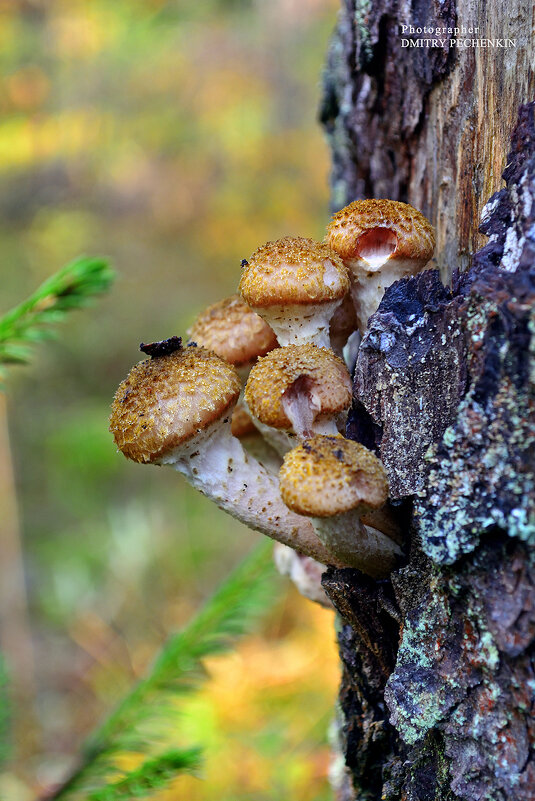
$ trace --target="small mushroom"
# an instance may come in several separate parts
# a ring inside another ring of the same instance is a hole
[[[362,523],[361,516],[368,511],[382,507],[388,499],[388,483],[385,471],[380,461],[362,445],[339,436],[334,437],[317,435],[304,441],[285,456],[279,475],[281,495],[288,507],[298,514],[309,516],[320,539],[339,560],[375,578],[385,577],[394,567],[401,551],[397,544],[383,533]]]
[[[338,434],[337,417],[349,408],[352,400],[351,380],[343,361],[331,351],[311,344],[288,346],[274,350],[258,361],[251,371],[245,390],[245,400],[252,415],[264,425],[276,429],[294,433],[300,438],[310,436],[315,433]]]
[[[246,382],[251,368],[259,356],[263,356],[278,345],[276,337],[270,326],[242,300],[236,293],[210,306],[200,313],[187,333],[190,340],[212,351],[222,359],[235,367],[243,383]],[[232,420],[232,434],[240,438],[252,434],[256,429],[240,399],[234,410]]]
[[[232,515],[247,525],[324,563],[341,564],[330,555],[318,539],[309,521],[290,511],[282,502],[277,478],[267,472],[264,467],[245,452],[239,440],[231,435],[230,424],[232,410],[240,394],[240,381],[234,368],[206,349],[192,345],[182,348],[179,341],[172,347],[150,346],[153,357],[134,366],[129,375],[119,386],[112,405],[110,428],[117,445],[126,457],[141,463],[167,464],[184,474],[190,483]]]
[[[327,608],[333,609],[332,603],[327,597],[321,583],[321,577],[327,568],[310,557],[299,554],[290,548],[277,542],[274,547],[273,555],[275,564],[280,574],[289,577],[301,595]]]
[[[259,356],[263,356],[278,346],[275,334],[268,324],[257,314],[237,295],[233,295],[206,308],[196,319],[187,333],[191,341],[212,351],[222,359],[235,367],[245,384],[250,370]]]
[[[386,288],[399,279],[423,270],[433,254],[435,243],[434,229],[422,213],[406,203],[384,199],[356,200],[334,215],[327,229],[326,241],[331,248],[338,253],[348,268],[352,284],[351,289],[360,332],[364,333],[369,317],[376,311]]]
[[[349,280],[346,268],[341,260],[326,244],[299,237],[286,237],[274,242],[269,242],[255,251],[244,267],[239,285],[239,291],[244,299],[273,329],[281,346],[310,342],[325,348],[330,347],[329,326],[331,318],[349,290]]]

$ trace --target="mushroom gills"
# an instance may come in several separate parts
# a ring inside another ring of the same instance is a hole
[[[357,240],[355,251],[356,257],[364,260],[368,263],[370,271],[374,271],[380,268],[390,257],[397,247],[397,237],[394,231],[387,228],[377,227],[369,230],[362,234]]]
[[[338,429],[335,420],[330,415],[316,415],[321,408],[321,401],[316,390],[316,383],[310,376],[303,375],[298,377],[284,393],[281,402],[284,412],[290,421],[294,432],[301,438],[309,436],[315,433],[337,435]]]

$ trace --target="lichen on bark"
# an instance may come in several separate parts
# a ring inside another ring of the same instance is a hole
[[[522,801],[535,800],[535,409],[534,397],[535,347],[535,103],[522,107],[513,134],[504,188],[488,202],[482,226],[490,241],[474,257],[469,272],[454,275],[451,288],[442,287],[436,270],[398,282],[388,290],[363,339],[355,373],[354,402],[347,433],[373,447],[385,463],[407,536],[408,557],[388,581],[377,584],[355,571],[328,570],[324,586],[343,619],[338,638],[344,671],[340,697],[342,746],[352,782],[353,799],[409,800]]]

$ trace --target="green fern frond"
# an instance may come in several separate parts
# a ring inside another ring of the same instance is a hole
[[[147,760],[138,768],[130,772],[123,778],[91,793],[88,797],[88,801],[129,801],[133,798],[144,798],[151,795],[154,791],[162,789],[180,773],[193,771],[200,767],[201,761],[201,751],[197,748],[180,750],[173,750]]]
[[[47,279],[29,298],[0,317],[0,364],[25,363],[29,361],[33,344],[51,338],[54,332],[51,327],[62,321],[71,310],[86,306],[94,296],[108,290],[114,278],[114,274],[106,260],[99,258],[79,258],[67,265]]]
[[[271,560],[272,544],[268,539],[259,545],[231,574],[191,622],[180,632],[172,636],[163,647],[148,676],[139,682],[89,740],[83,752],[81,768],[53,797],[65,801],[74,801],[85,788],[95,792],[109,785],[109,772],[115,768],[118,753],[143,753],[148,759],[164,745],[170,723],[176,733],[180,707],[177,702],[179,696],[193,691],[205,676],[202,660],[230,648],[235,639],[250,630],[259,617],[273,602],[275,572]]]

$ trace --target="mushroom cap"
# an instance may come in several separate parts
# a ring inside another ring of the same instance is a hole
[[[433,255],[435,244],[435,234],[432,226],[422,213],[410,205],[402,202],[385,199],[369,199],[354,201],[334,215],[327,229],[326,241],[330,247],[338,253],[344,261],[366,259],[366,251],[375,249],[372,232],[375,231],[379,246],[386,247],[390,259],[411,260],[423,267]]]
[[[143,361],[134,366],[125,380],[119,385],[113,401],[110,419],[110,429],[117,445],[126,457],[138,462],[148,463],[158,461],[164,454],[182,444],[230,411],[240,395],[241,384],[235,369],[213,353],[201,347],[189,346],[162,356]]]
[[[285,456],[279,473],[281,494],[285,504],[292,510],[305,516],[328,517],[344,513],[359,507],[362,512],[368,509],[380,508],[388,499],[388,482],[385,470],[379,459],[361,444],[338,436],[317,435],[304,441]]]
[[[199,315],[188,332],[188,336],[198,344],[216,353],[219,357],[236,366],[242,366],[267,353],[278,345],[276,337],[270,326],[258,315],[237,295],[233,295],[210,306]]]
[[[343,361],[331,351],[311,344],[303,344],[276,348],[258,361],[251,371],[245,390],[245,400],[253,415],[266,425],[276,428],[291,429],[293,424],[285,413],[283,401],[286,393],[293,389],[311,395],[318,415],[329,415],[341,412],[350,406],[352,398],[352,388],[350,376]]]
[[[257,433],[257,430],[249,414],[239,401],[233,410],[231,422],[231,432],[234,437],[241,438],[252,433]]]
[[[287,304],[300,305],[315,305],[343,298],[349,289],[349,281],[347,269],[338,255],[325,244],[310,239],[298,237],[286,237],[274,242],[269,242],[256,250],[244,267],[238,289],[245,301],[253,308],[260,308]]]

